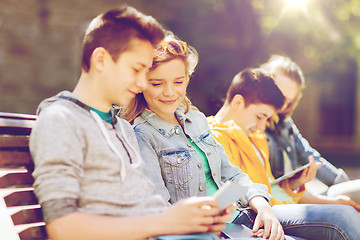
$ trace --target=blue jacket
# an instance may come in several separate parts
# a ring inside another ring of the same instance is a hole
[[[343,170],[334,166],[321,156],[319,152],[312,148],[307,140],[303,138],[295,124],[291,118],[287,118],[275,125],[275,129],[267,128],[266,133],[268,141],[269,151],[269,159],[272,171],[275,178],[282,176],[284,173],[284,162],[282,150],[285,150],[288,155],[294,169],[299,166],[308,163],[308,157],[311,155],[318,161],[322,163],[322,167],[317,172],[317,178],[328,186],[349,180],[349,178]]]
[[[266,185],[252,183],[247,174],[243,173],[240,169],[230,163],[223,148],[213,137],[205,116],[201,112],[191,109],[188,113],[184,114],[184,110],[178,109],[175,114],[182,126],[170,124],[149,110],[144,111],[142,115],[136,118],[133,125],[139,144],[140,149],[145,165],[145,174],[155,183],[157,193],[161,195],[165,201],[173,203],[183,198],[194,196],[206,196],[206,182],[205,171],[200,157],[187,139],[186,135],[205,153],[210,167],[213,178],[218,188],[228,180],[239,183],[247,188],[247,194],[240,199],[240,204],[245,207],[253,196],[263,196],[269,201],[270,197]]]

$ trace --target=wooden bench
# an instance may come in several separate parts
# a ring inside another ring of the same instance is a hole
[[[30,155],[28,146],[30,133],[33,125],[37,117],[33,115],[8,113],[0,112],[0,239],[12,240],[35,239],[48,239],[42,214],[41,208],[34,194],[32,186],[33,182],[32,174],[34,165]]]

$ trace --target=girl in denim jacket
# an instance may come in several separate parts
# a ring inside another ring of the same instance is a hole
[[[274,55],[260,67],[272,73],[275,82],[285,97],[285,104],[279,112],[270,119],[266,131],[269,149],[269,159],[273,175],[277,178],[294,169],[309,162],[308,158],[312,156],[317,161],[322,163],[322,167],[317,171],[317,178],[326,185],[330,187],[328,196],[313,195],[309,192],[305,192],[299,203],[338,204],[343,204],[352,206],[360,212],[360,204],[347,196],[359,192],[360,186],[360,180],[348,182],[349,178],[343,170],[334,166],[320,155],[320,153],[311,147],[309,143],[301,134],[291,118],[291,116],[302,96],[302,90],[305,86],[305,79],[299,66],[289,58],[281,55]]]
[[[232,165],[226,156],[223,148],[213,137],[203,113],[192,107],[186,96],[186,91],[190,76],[193,72],[198,61],[197,51],[170,34],[155,52],[153,64],[148,75],[149,87],[124,110],[123,117],[132,122],[138,140],[142,156],[146,164],[145,171],[147,176],[155,183],[157,191],[167,203],[172,204],[181,199],[192,196],[210,196],[222,185],[227,181],[234,181],[246,188],[246,194],[239,199],[239,204],[243,207],[249,206],[257,212],[253,228],[254,235],[261,237],[271,237],[271,239],[284,239],[284,234],[282,228],[272,209],[268,203],[270,196],[265,185],[253,183],[245,173],[241,172],[240,168]],[[260,229],[263,225],[264,229]]]

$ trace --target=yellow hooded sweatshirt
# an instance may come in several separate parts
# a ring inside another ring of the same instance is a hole
[[[265,134],[261,131],[256,131],[249,136],[232,120],[225,123],[220,123],[216,122],[213,116],[206,118],[216,140],[223,146],[229,159],[233,165],[239,166],[243,172],[247,173],[252,181],[256,183],[260,183],[268,186],[271,195],[271,185],[269,179],[274,180],[271,170],[269,160],[269,153]],[[304,192],[305,189],[303,185],[296,193],[291,189],[287,179],[279,183],[279,185],[285,192],[289,196],[294,200],[292,201],[287,200],[283,201],[278,200],[272,197],[269,205],[288,204],[298,203]],[[259,158],[254,148],[254,145],[259,152],[264,160],[264,165]]]

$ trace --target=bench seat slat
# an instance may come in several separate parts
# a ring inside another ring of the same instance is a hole
[[[25,191],[20,191],[14,192],[4,197],[4,201],[5,201],[7,207],[19,206],[26,205],[33,205],[38,204],[38,201],[33,191],[34,190],[23,190]]]
[[[36,224],[19,225],[15,227],[17,229],[19,236],[21,240],[30,240],[28,239],[37,240],[41,240],[48,239],[44,223],[34,223]]]
[[[15,187],[31,187],[34,181],[33,177],[32,177],[31,173],[27,172],[17,172],[13,173],[10,173],[5,175],[0,178],[0,188]]]
[[[40,205],[35,205],[31,208],[26,208],[19,211],[11,215],[12,220],[15,225],[25,224],[39,222],[43,222],[43,218],[42,211]]]

